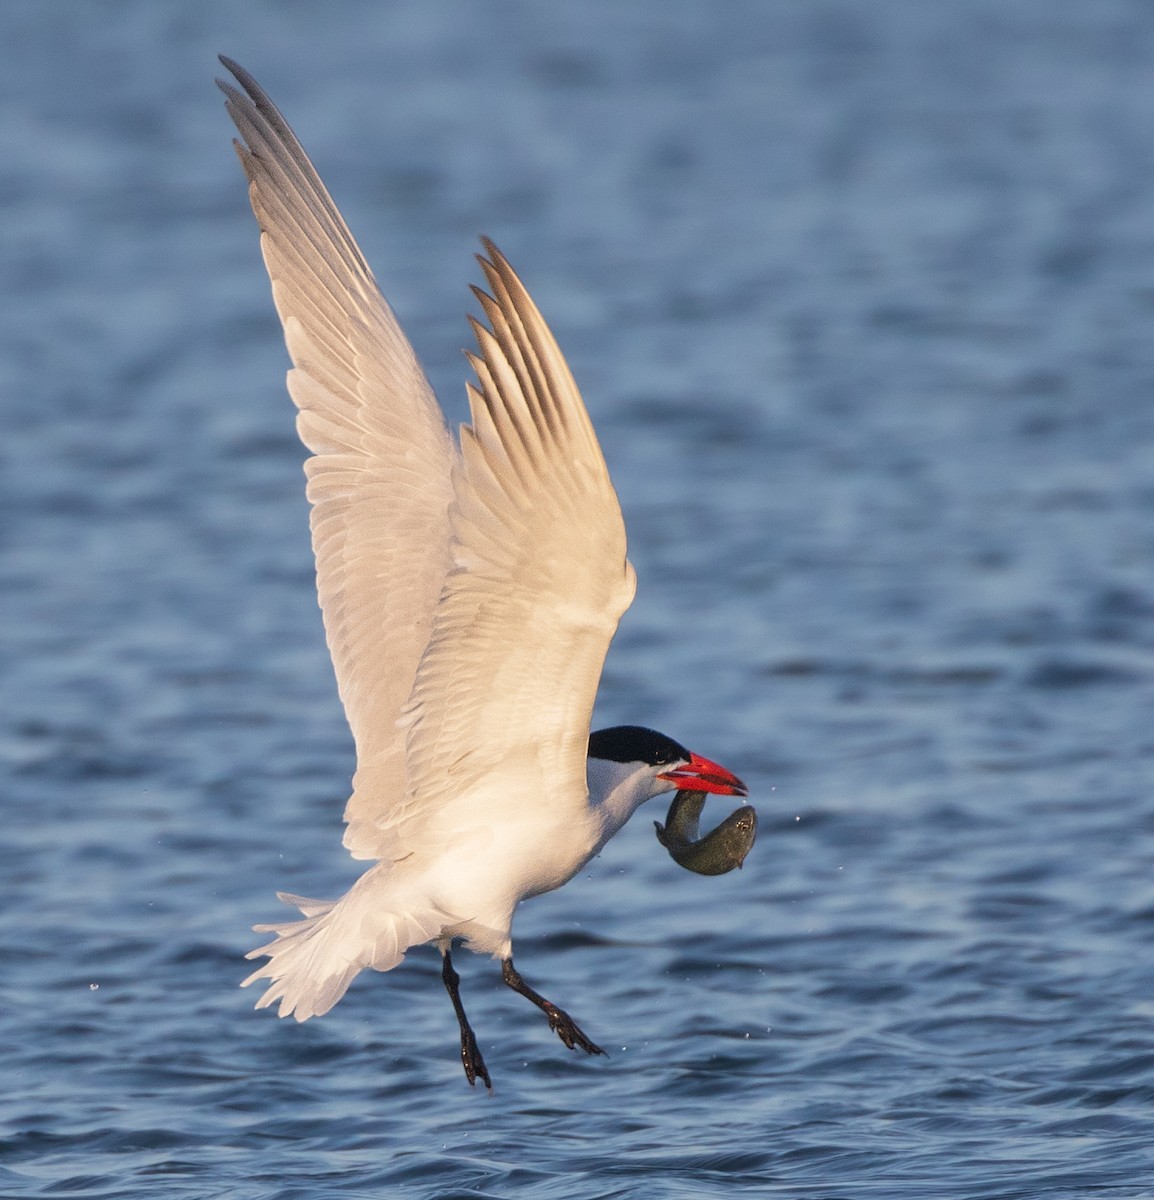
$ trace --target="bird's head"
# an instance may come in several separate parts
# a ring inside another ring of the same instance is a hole
[[[682,789],[728,795],[746,796],[747,789],[740,779],[719,764],[694,753],[664,734],[639,726],[618,726],[591,733],[587,757],[593,762],[620,765],[622,772],[633,776],[637,789],[646,791],[643,800],[671,790]]]

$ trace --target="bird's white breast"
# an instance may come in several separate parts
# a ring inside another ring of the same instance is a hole
[[[587,806],[552,802],[548,795],[513,797],[507,791],[500,794],[477,793],[456,808],[476,815],[440,832],[440,853],[426,857],[421,873],[429,899],[438,908],[461,919],[451,934],[470,938],[474,949],[499,953],[508,943],[508,931],[516,905],[523,899],[557,888],[571,878],[594,854],[600,840],[600,822]]]

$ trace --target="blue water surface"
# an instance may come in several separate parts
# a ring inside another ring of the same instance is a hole
[[[749,1195],[810,1199],[1154,1197],[1154,8],[1144,2],[812,0],[408,0],[11,2],[0,5],[0,822],[0,1197],[612,1199]],[[282,916],[273,891],[336,895],[356,873],[339,844],[352,755],[323,643],[283,349],[221,100],[212,85],[219,50],[247,65],[285,109],[345,210],[452,415],[460,417],[477,234],[491,235],[519,268],[572,360],[620,492],[641,589],[609,656],[597,720],[658,726],[748,779],[762,834],[742,873],[703,879],[678,869],[653,838],[651,805],[569,887],[526,905],[518,920],[518,966],[611,1052],[608,1061],[569,1054],[489,962],[460,955],[466,998],[497,1088],[491,1099],[465,1086],[435,952],[418,950],[391,976],[365,975],[330,1015],[302,1026],[276,1020],[239,989],[254,923]]]

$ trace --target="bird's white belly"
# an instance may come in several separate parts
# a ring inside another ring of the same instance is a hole
[[[560,821],[547,811],[527,820],[481,824],[457,832],[447,850],[428,866],[425,878],[430,898],[439,909],[460,919],[444,931],[444,936],[467,938],[472,949],[507,957],[510,952],[509,931],[514,911],[520,900],[557,888],[571,878],[591,856],[598,842],[592,821]]]

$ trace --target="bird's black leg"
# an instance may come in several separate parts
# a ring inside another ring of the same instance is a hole
[[[464,1010],[459,991],[460,977],[453,967],[449,950],[447,946],[442,952],[443,958],[442,979],[453,1004],[460,1028],[461,1044],[461,1058],[464,1070],[469,1083],[475,1086],[475,1080],[479,1077],[491,1092],[492,1086],[488,1072],[474,1035]]]
[[[606,1055],[605,1051],[590,1040],[568,1014],[540,995],[525,982],[515,968],[511,958],[502,959],[502,976],[505,984],[528,999],[537,1006],[547,1015],[551,1029],[555,1031],[567,1048],[572,1049],[578,1047],[592,1055]]]

